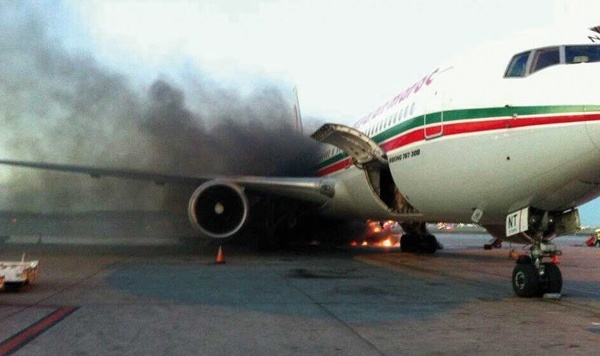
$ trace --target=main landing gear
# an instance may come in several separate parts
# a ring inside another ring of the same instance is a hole
[[[552,262],[543,262],[543,258],[553,258],[563,253],[557,249],[556,245],[550,242],[551,236],[555,236],[554,225],[546,212],[537,219],[540,222],[527,231],[533,235],[522,234],[531,241],[531,246],[529,255],[524,255],[518,258],[512,274],[512,285],[517,296],[528,298],[542,296],[545,294],[560,294],[562,289],[562,275],[558,266]]]
[[[435,236],[427,231],[425,223],[417,222],[412,222],[410,223],[402,223],[401,226],[403,230],[400,247],[402,252],[416,252],[420,253],[433,254],[439,249],[443,249],[443,246],[438,241]]]

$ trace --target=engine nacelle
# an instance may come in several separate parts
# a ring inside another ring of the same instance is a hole
[[[241,187],[231,182],[213,180],[204,183],[197,188],[192,195],[189,202],[188,211],[189,218],[192,225],[196,230],[203,234],[213,238],[224,238],[232,236],[239,231],[247,220],[248,212],[248,201],[246,196]]]

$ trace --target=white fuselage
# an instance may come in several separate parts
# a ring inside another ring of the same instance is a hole
[[[514,54],[541,47],[533,44],[525,47],[507,47],[505,51],[482,51],[453,66],[437,69],[358,122],[356,128],[365,133],[386,152],[393,181],[405,199],[418,213],[411,217],[393,211],[367,191],[369,186],[365,171],[353,165],[344,153],[333,151],[320,167],[320,175],[335,177],[338,199],[326,208],[334,214],[351,212],[357,217],[401,220],[470,222],[475,209],[482,211],[481,224],[502,225],[509,212],[528,206],[550,211],[565,211],[600,196],[600,63],[557,64],[523,77],[505,77],[506,68]],[[559,42],[552,45],[593,44],[588,37],[582,36],[578,42]]]

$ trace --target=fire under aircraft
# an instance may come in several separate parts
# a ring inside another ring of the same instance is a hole
[[[518,259],[512,275],[513,289],[518,296],[529,297],[562,292],[562,277],[559,267],[547,260],[562,253],[551,241],[556,237],[577,231],[580,225],[577,207],[600,195],[600,27],[572,27],[554,32],[546,31],[484,46],[450,65],[433,70],[351,126],[333,123],[325,124],[311,135],[315,140],[325,143],[317,176],[301,178],[240,176],[232,177],[185,177],[128,170],[5,160],[1,164],[42,169],[163,182],[198,184],[190,199],[188,210],[191,223],[203,237],[224,238],[237,234],[245,224],[253,206],[247,196],[270,195],[301,202],[304,208],[325,216],[370,220],[395,220],[402,226],[401,251],[433,253],[440,246],[425,224],[438,221],[477,223],[499,240],[530,245],[529,254]],[[264,218],[279,221],[273,214],[296,214],[295,210],[281,209]]]

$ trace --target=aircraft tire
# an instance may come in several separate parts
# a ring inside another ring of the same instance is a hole
[[[421,251],[426,254],[433,254],[437,251],[438,245],[437,240],[435,236],[431,234],[426,234],[428,235],[423,236],[421,243]]]
[[[4,287],[5,291],[10,292],[17,292],[26,284],[23,282],[6,282],[5,284],[4,282]]]
[[[529,298],[539,295],[540,289],[540,280],[538,272],[534,264],[517,264],[513,270],[512,279],[512,283],[515,294],[520,297]]]
[[[547,262],[544,263],[547,281],[543,289],[542,293],[560,293],[562,289],[562,275],[559,267],[555,263]]]
[[[400,246],[401,252],[418,252],[418,235],[408,234],[404,233],[401,238],[401,242]]]

